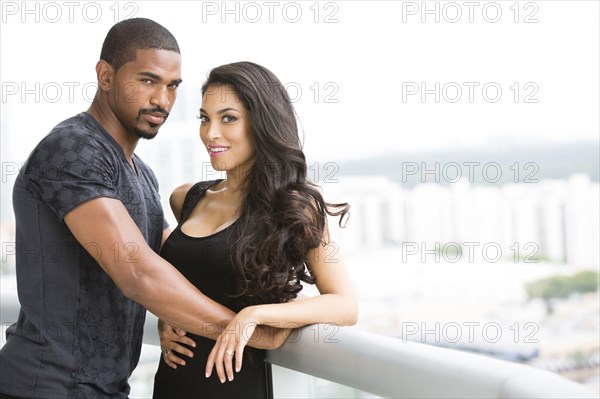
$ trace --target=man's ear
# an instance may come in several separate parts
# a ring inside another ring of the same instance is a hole
[[[96,65],[96,71],[98,84],[98,88],[103,91],[110,91],[113,87],[115,76],[115,72],[112,66],[105,61],[105,60],[100,59]]]

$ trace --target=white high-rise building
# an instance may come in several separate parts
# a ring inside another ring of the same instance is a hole
[[[599,187],[598,183],[592,183],[587,175],[574,175],[569,179],[568,186],[568,193],[565,204],[566,259],[568,263],[572,263],[586,265],[598,265],[600,255],[599,253],[600,237],[599,228],[600,212]]]
[[[565,261],[580,265],[597,265],[599,261],[599,222],[600,218],[599,183],[591,182],[587,176],[575,175],[567,181],[544,181],[534,184],[516,183],[497,187],[472,185],[463,180],[447,186],[430,183],[420,184],[409,190],[401,188],[399,184],[380,176],[341,176],[338,183],[326,186],[326,193],[334,195],[327,200],[348,201],[352,207],[350,228],[335,233],[340,244],[354,249],[373,250],[385,245],[409,243],[430,254],[435,250],[442,251],[447,244],[472,245],[480,252],[486,245],[491,248],[487,258],[495,258],[492,247],[499,248],[503,259],[511,259],[517,262],[534,262],[539,258],[557,262]],[[427,260],[433,256],[426,255]]]
[[[559,180],[540,181],[541,194],[539,214],[540,226],[540,253],[553,262],[564,262],[566,254],[565,227],[565,200],[567,193],[567,182]]]
[[[403,196],[401,187],[387,177],[381,176],[340,176],[337,182],[324,182],[320,184],[325,201],[332,203],[341,202],[346,202],[350,204],[350,217],[346,228],[339,228],[337,220],[331,220],[329,224],[334,240],[343,245],[346,252],[355,249],[376,249],[388,244],[400,243],[403,239],[404,233],[404,219]]]

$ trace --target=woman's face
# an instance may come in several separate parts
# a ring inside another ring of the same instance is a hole
[[[226,85],[208,86],[202,100],[202,105],[200,109],[200,137],[210,156],[212,167],[218,171],[236,172],[248,170],[252,164],[254,159],[255,147],[251,133],[250,114],[241,101],[232,86]],[[241,176],[246,175],[242,172]]]

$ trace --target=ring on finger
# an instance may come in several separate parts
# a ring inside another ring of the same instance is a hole
[[[227,356],[233,357],[233,356],[235,352],[236,351],[229,349],[231,350],[226,350],[225,353]]]
[[[170,348],[169,350],[163,351],[164,358],[165,357],[167,357],[172,351]]]

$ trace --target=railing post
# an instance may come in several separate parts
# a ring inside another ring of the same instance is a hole
[[[274,399],[273,385],[272,370],[271,364],[265,361],[264,363],[266,379],[266,383],[267,399]]]

